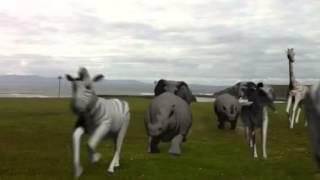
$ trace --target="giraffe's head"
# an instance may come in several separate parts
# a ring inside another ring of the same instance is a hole
[[[294,48],[288,48],[287,51],[287,56],[290,63],[294,63],[295,61],[295,55]]]

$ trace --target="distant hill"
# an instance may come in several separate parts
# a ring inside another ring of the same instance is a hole
[[[53,96],[58,96],[58,78],[27,75],[4,75],[0,77],[0,96],[10,96],[10,94],[25,94],[30,95]],[[153,93],[154,83],[148,83],[135,80],[104,80],[94,85],[96,89],[98,94],[109,95],[130,95],[149,94]],[[225,87],[194,84],[189,84],[192,91],[196,94],[211,94],[215,92],[224,88]],[[61,81],[61,96],[70,96],[71,92],[71,84],[67,80],[63,79]]]

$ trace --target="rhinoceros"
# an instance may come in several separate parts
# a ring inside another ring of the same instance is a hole
[[[226,93],[221,95],[220,95],[216,98],[215,103],[214,110],[217,116],[219,124],[218,123],[218,127],[219,129],[223,129],[225,128],[224,124],[226,123],[224,122],[230,122],[231,126],[230,129],[234,130],[236,127],[238,116],[239,116],[241,107],[239,101],[236,97]]]
[[[168,153],[175,155],[181,155],[181,146],[182,142],[186,141],[187,134],[192,125],[192,116],[191,109],[188,103],[184,100],[178,96],[171,92],[164,92],[153,99],[145,115],[145,124],[148,136],[149,136],[148,151],[151,153],[159,153],[160,151],[157,145],[161,142],[171,142],[171,146]]]

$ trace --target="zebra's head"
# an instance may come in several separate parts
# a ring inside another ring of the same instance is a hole
[[[85,112],[90,109],[94,105],[97,100],[97,97],[92,83],[102,80],[104,76],[101,74],[97,75],[93,78],[91,79],[89,74],[86,68],[82,67],[79,70],[77,79],[68,74],[66,74],[66,79],[70,81],[72,84],[72,95],[71,106],[72,110],[76,113],[80,113]]]

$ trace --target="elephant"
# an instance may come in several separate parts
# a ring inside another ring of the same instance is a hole
[[[195,96],[193,95],[188,85],[183,81],[176,81],[160,79],[157,84],[154,90],[155,97],[163,93],[164,92],[171,92],[175,94],[186,101],[189,104],[191,104],[191,102],[195,102],[196,100]]]
[[[149,137],[148,148],[148,152],[153,153],[159,153],[160,151],[158,147],[159,141],[166,142],[171,142],[171,146],[168,153],[175,155],[181,155],[181,144],[186,141],[187,134],[192,125],[192,115],[190,106],[182,99],[171,92],[164,92],[153,99],[145,115],[145,126]]]
[[[312,85],[310,89],[308,91],[306,95],[305,103],[304,104],[305,108],[305,113],[308,124],[308,127],[311,145],[312,151],[312,156],[317,166],[319,172],[320,168],[320,83],[315,83],[317,84]]]

